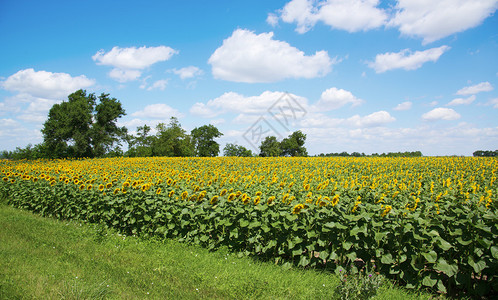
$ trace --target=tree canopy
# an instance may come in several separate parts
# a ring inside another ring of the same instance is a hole
[[[113,150],[113,148],[125,135],[127,131],[126,127],[117,127],[117,120],[121,117],[125,115],[125,111],[122,107],[120,102],[115,98],[110,98],[108,94],[103,93],[98,97],[93,93],[87,95],[86,90],[78,90],[68,96],[68,101],[53,105],[49,112],[47,121],[44,123],[42,131],[45,146],[50,157],[58,158],[61,157],[100,157]]]
[[[260,153],[259,155],[263,157],[273,157],[280,156],[282,152],[280,145],[280,143],[275,136],[267,136],[262,142],[259,148],[260,148]]]
[[[251,157],[253,156],[252,151],[240,145],[238,145],[231,143],[227,143],[225,147],[224,148],[224,156],[228,156],[245,157]]]
[[[195,156],[204,157],[211,157],[218,156],[219,152],[219,145],[214,139],[222,136],[223,135],[214,125],[210,124],[195,128],[191,132],[192,143],[195,151]]]

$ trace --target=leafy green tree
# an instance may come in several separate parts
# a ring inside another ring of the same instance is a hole
[[[292,133],[289,137],[285,138],[281,141],[280,146],[282,150],[282,155],[295,157],[296,156],[307,156],[307,152],[304,146],[305,141],[307,136],[300,131],[297,131]]]
[[[126,140],[128,144],[128,149],[125,156],[136,157],[148,157],[152,156],[152,146],[154,139],[155,141],[155,136],[148,135],[152,129],[151,127],[145,124],[145,125],[137,127],[137,136],[129,135],[126,136]]]
[[[224,156],[248,157],[252,157],[253,156],[252,151],[240,145],[233,144],[228,142],[224,148]]]
[[[191,132],[192,144],[194,148],[196,156],[203,157],[213,157],[219,155],[219,145],[214,139],[222,136],[223,135],[214,125],[210,124],[195,128]]]
[[[108,94],[102,93],[98,98],[93,93],[87,95],[86,90],[79,90],[67,96],[69,100],[55,105],[49,110],[48,119],[44,124],[42,131],[44,142],[51,157],[99,157],[114,149],[113,146],[123,138],[127,131],[125,127],[118,127],[116,123],[119,118],[126,114],[120,103],[116,98],[110,98]],[[97,98],[100,102],[97,105]]]
[[[299,130],[292,133],[288,138],[284,138],[280,144],[281,149],[282,151],[282,155],[287,156],[307,156],[307,151],[304,145],[306,139],[306,135]]]
[[[167,126],[163,123],[161,123],[156,126],[157,131],[156,137],[153,141],[152,145],[152,149],[153,155],[158,156],[180,157],[193,156],[194,150],[191,142],[191,138],[181,126],[181,125],[176,117],[171,117],[170,122]]]
[[[267,136],[262,142],[259,148],[260,148],[260,153],[259,155],[263,157],[273,157],[280,156],[282,152],[282,150],[280,146],[280,143],[275,136]]]

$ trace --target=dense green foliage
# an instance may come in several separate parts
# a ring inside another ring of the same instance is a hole
[[[248,149],[240,145],[238,145],[231,143],[227,143],[225,147],[224,148],[224,156],[231,157],[250,157],[254,156],[251,150]]]
[[[62,219],[76,219],[103,224],[128,235],[158,236],[193,243],[212,249],[227,247],[232,251],[287,265],[357,271],[359,261],[372,270],[374,263],[379,272],[411,288],[426,286],[443,292],[460,290],[483,295],[497,292],[498,246],[498,228],[496,171],[498,166],[494,159],[465,158],[391,158],[339,158],[335,159],[313,158],[149,158],[145,159],[124,159],[32,162],[28,163],[2,162],[4,177],[0,185],[1,192],[13,206]]]
[[[44,145],[47,150],[46,154],[51,158],[74,157],[101,157],[113,150],[115,143],[119,142],[126,133],[127,129],[116,125],[117,119],[126,114],[120,103],[116,98],[110,98],[108,94],[102,93],[98,98],[98,104],[96,94],[88,94],[83,90],[79,90],[67,96],[69,100],[55,105],[49,110],[48,119],[44,124],[42,131],[44,139]]]

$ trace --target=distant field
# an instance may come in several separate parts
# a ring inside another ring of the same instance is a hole
[[[82,160],[2,161],[0,167],[3,179],[0,188],[11,205],[62,219],[75,219],[103,224],[127,235],[158,236],[194,243],[210,249],[225,247],[242,255],[249,255],[289,266],[320,267],[334,271],[345,270],[355,272],[364,267],[393,278],[410,288],[425,286],[441,291],[466,290],[486,294],[497,290],[498,248],[497,181],[498,160],[491,158],[221,158],[121,158]]]

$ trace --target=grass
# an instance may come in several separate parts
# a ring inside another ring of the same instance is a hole
[[[158,241],[123,236],[107,231],[96,225],[83,224],[73,221],[60,221],[44,218],[0,203],[0,299],[211,299],[340,299],[345,287],[338,276],[312,270],[286,269],[269,263],[257,262],[249,258],[239,258],[225,251],[210,252],[205,249],[172,241]],[[414,293],[392,285],[384,280],[374,295],[378,299],[430,299],[431,295]]]

